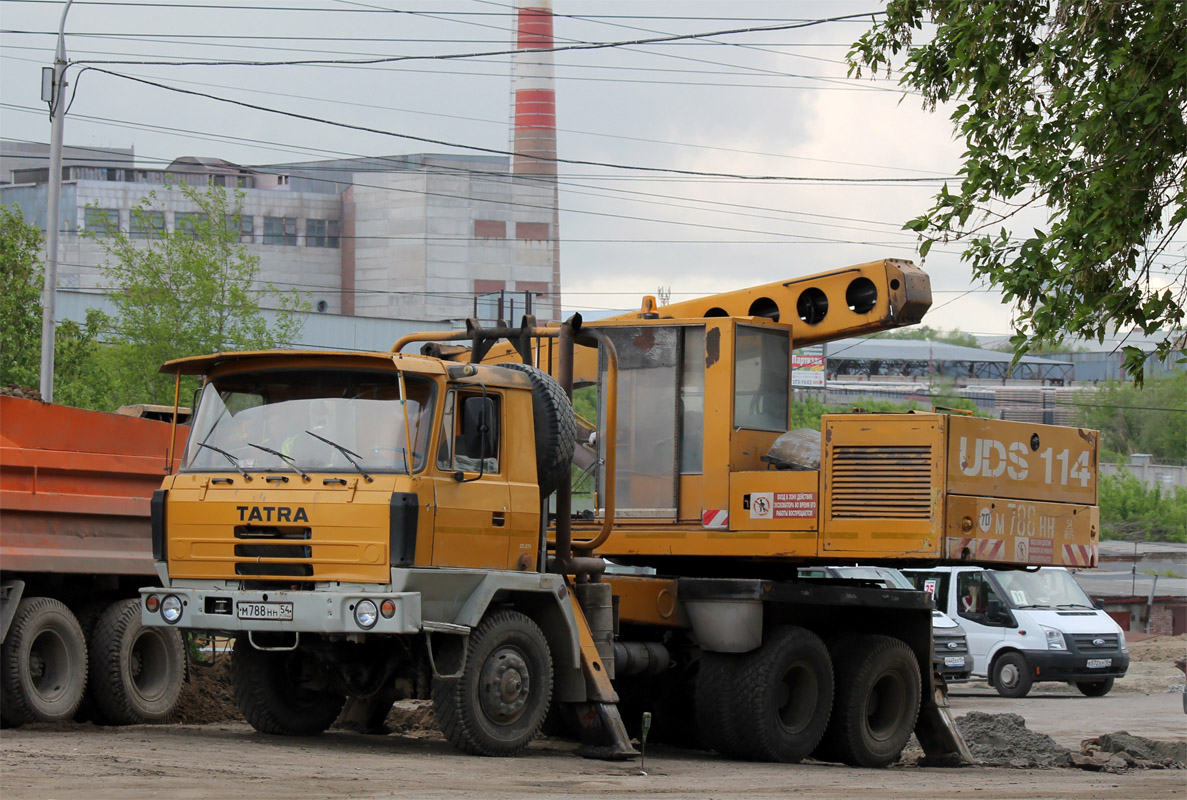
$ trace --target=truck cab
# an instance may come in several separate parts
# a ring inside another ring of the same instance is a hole
[[[1033,571],[950,567],[905,570],[916,586],[934,595],[937,608],[957,618],[967,633],[976,675],[986,678],[1003,697],[1024,697],[1036,681],[1066,681],[1088,696],[1104,696],[1112,687],[1115,679],[1125,676],[1130,660],[1123,630],[1103,611],[1096,608],[1066,568],[1046,567]]]

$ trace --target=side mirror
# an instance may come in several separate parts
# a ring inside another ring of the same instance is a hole
[[[465,453],[471,457],[479,459],[494,456],[497,451],[497,420],[494,410],[494,401],[488,397],[469,397],[464,400],[462,441]]]

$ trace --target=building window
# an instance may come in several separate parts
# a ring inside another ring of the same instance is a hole
[[[165,235],[165,219],[163,211],[147,211],[134,209],[131,213],[130,226],[130,233],[132,238],[143,239],[159,239]]]
[[[489,238],[502,239],[506,238],[506,222],[494,220],[474,220],[474,238]]]
[[[225,216],[225,225],[227,232],[238,235],[238,241],[242,243],[254,243],[254,217],[250,215],[229,214]]]
[[[538,222],[516,222],[516,238],[522,240],[536,240],[545,241],[549,239],[549,224]]]
[[[100,208],[89,206],[85,210],[85,227],[87,231],[102,236],[107,236],[119,231],[120,221],[119,209]]]
[[[175,212],[175,232],[186,234],[196,239],[209,226],[208,215],[204,212]]]
[[[339,248],[339,220],[307,219],[306,245],[310,247],[318,247]]]
[[[263,244],[293,246],[297,245],[297,218],[264,216]]]

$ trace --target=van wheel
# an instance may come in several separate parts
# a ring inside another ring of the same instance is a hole
[[[1075,682],[1077,689],[1084,695],[1090,697],[1100,697],[1105,695],[1112,689],[1114,682],[1114,678],[1110,677],[1105,679],[1094,681],[1079,681]]]
[[[1017,652],[1009,652],[1000,656],[995,663],[993,673],[995,690],[1002,696],[1009,698],[1020,698],[1026,696],[1031,689],[1033,681],[1029,667],[1024,656]]]
[[[111,604],[98,618],[91,640],[91,680],[90,693],[103,721],[113,725],[142,724],[164,722],[177,704],[183,684],[185,664],[185,648],[178,630],[142,626],[139,599],[127,599]]]
[[[471,634],[462,676],[457,679],[434,678],[432,692],[435,715],[446,738],[464,753],[487,756],[512,756],[523,750],[541,728],[549,710],[552,696],[552,658],[545,638],[539,627],[527,616],[517,611],[506,610],[488,614]]]
[[[512,362],[497,365],[503,368],[525,373],[532,384],[532,399],[536,448],[537,480],[542,495],[547,496],[556,491],[569,477],[576,436],[576,424],[570,400],[557,382],[547,372],[530,365]]]
[[[45,597],[26,597],[19,601],[0,653],[0,699],[5,723],[13,726],[36,722],[57,722],[71,719],[83,699],[87,674],[87,649],[82,629],[72,612],[58,600]]]
[[[231,681],[236,704],[246,720],[258,731],[270,734],[293,736],[309,736],[322,733],[336,720],[345,703],[345,695],[332,690],[320,664],[300,649],[291,651],[262,651],[253,647],[246,636],[238,636],[235,642],[231,665]]]
[[[897,760],[914,729],[918,716],[922,692],[919,668],[913,653],[905,643],[892,637],[877,635],[847,636],[833,651],[836,691],[832,715],[823,741],[817,749],[818,757],[835,758],[853,766],[884,767]]]

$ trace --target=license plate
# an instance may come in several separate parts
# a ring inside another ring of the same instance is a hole
[[[965,658],[962,656],[946,656],[944,659],[944,663],[946,667],[963,667],[965,664]]]
[[[1111,666],[1111,658],[1106,659],[1087,659],[1087,668],[1093,669],[1094,668],[1105,668]]]
[[[291,621],[293,617],[293,604],[288,602],[269,602],[249,603],[239,602],[237,606],[237,615],[239,619],[250,620],[274,620]]]

